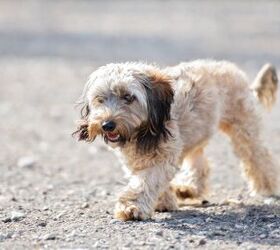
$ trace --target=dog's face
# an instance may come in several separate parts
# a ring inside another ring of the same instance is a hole
[[[100,68],[91,75],[84,92],[85,98],[85,105],[81,112],[82,116],[82,121],[76,133],[79,135],[79,139],[89,141],[93,141],[97,135],[101,135],[108,144],[113,147],[122,146],[129,141],[135,141],[139,149],[148,150],[155,148],[161,139],[166,139],[170,133],[165,126],[165,122],[170,119],[170,106],[173,100],[173,92],[170,83],[170,79],[159,72],[159,70],[152,67],[126,64],[110,64]]]

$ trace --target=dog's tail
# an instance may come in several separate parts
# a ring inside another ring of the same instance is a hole
[[[261,69],[257,75],[252,85],[251,84],[251,88],[254,92],[254,93],[260,102],[266,109],[271,110],[272,106],[275,104],[276,100],[277,91],[278,85],[278,80],[277,73],[275,67],[270,64],[265,64]]]

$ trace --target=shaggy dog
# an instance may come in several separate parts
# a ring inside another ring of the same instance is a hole
[[[115,209],[115,217],[122,220],[147,219],[151,217],[154,210],[163,211],[177,210],[176,199],[197,198],[207,191],[208,163],[203,153],[205,147],[213,135],[220,130],[229,136],[236,155],[240,158],[252,192],[268,196],[276,194],[279,182],[277,164],[263,143],[260,134],[260,121],[257,104],[257,100],[269,109],[274,103],[276,98],[277,82],[276,70],[270,65],[265,65],[259,73],[250,87],[246,75],[232,63],[221,61],[198,60],[190,63],[182,63],[176,66],[161,69],[155,66],[141,63],[129,63],[111,64],[101,67],[91,74],[85,87],[83,95],[85,104],[81,112],[82,117],[78,129],[74,132],[80,140],[92,142],[97,135],[101,135],[109,146],[114,148],[130,176],[129,183],[118,199]],[[181,172],[173,179],[180,168]]]

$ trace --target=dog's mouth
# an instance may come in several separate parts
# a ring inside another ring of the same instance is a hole
[[[111,132],[106,132],[104,136],[105,136],[105,139],[113,143],[118,142],[120,139],[120,134]]]

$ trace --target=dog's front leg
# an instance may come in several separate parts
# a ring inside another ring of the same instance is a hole
[[[119,198],[115,210],[115,218],[126,221],[127,220],[142,220],[149,219],[152,215],[159,197],[161,193],[165,191],[169,186],[169,182],[173,177],[175,173],[175,167],[169,164],[163,166],[156,166],[150,167],[133,173],[128,185],[124,191]]]

